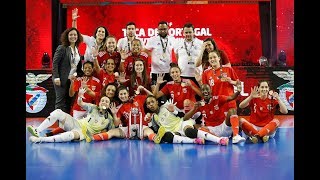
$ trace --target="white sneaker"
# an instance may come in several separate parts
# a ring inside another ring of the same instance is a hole
[[[32,134],[32,136],[39,137],[39,133],[38,133],[36,128],[35,128],[31,125],[27,126],[27,128],[28,132]]]
[[[41,141],[41,139],[39,137],[31,136],[29,138],[30,143],[31,142],[36,143],[40,143]]]
[[[232,143],[235,144],[240,142],[244,142],[245,140],[245,138],[240,136],[239,134],[235,136],[232,138]]]

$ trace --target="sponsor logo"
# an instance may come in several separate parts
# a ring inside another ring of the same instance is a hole
[[[47,94],[48,90],[44,88],[37,85],[37,83],[40,83],[48,79],[51,75],[52,74],[38,74],[37,76],[32,73],[28,73],[26,76],[26,83],[30,84],[26,86],[26,111],[29,113],[37,113],[41,111],[45,106],[47,102],[47,97],[46,92]]]
[[[279,89],[279,96],[282,101],[283,102],[284,102],[288,110],[294,111],[294,72],[293,70],[289,70],[287,71],[274,71],[273,73],[279,77],[285,80],[289,80],[289,82],[278,87],[276,88]]]

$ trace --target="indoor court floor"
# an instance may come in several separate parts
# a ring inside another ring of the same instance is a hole
[[[217,180],[294,180],[294,119],[292,115],[290,116],[280,116],[287,118],[282,118],[280,126],[276,134],[275,138],[272,138],[266,143],[251,144],[250,142],[245,142],[238,144],[232,144],[230,139],[228,146],[222,146],[211,143],[207,141],[205,145],[187,144],[155,144],[147,140],[134,140],[112,139],[108,141],[103,141],[87,143],[84,141],[78,142],[56,143],[44,143],[36,144],[30,143],[28,139],[30,135],[26,132],[26,180],[93,180],[104,179],[109,180],[113,179],[122,180],[144,179],[157,180],[184,180],[193,179],[200,180],[204,179]],[[39,125],[40,121],[36,119],[27,119],[26,125]]]

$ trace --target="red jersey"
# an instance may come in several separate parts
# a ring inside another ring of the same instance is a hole
[[[170,81],[160,90],[164,95],[169,96],[170,94],[170,98],[173,99],[174,103],[177,102],[176,107],[182,110],[184,109],[183,103],[185,99],[188,99],[194,102],[196,102],[195,95],[196,97],[196,92],[189,86],[182,87],[181,84],[182,83],[174,83],[174,81]],[[194,82],[190,80],[190,81],[192,85],[200,90]],[[181,78],[181,79],[183,83],[186,79]]]
[[[231,96],[234,92],[234,85],[233,85],[226,81],[221,81],[221,77],[230,77],[232,81],[236,81],[238,78],[237,74],[235,72],[232,67],[220,67],[219,69],[215,70],[211,67],[210,67],[204,71],[202,75],[202,80],[203,84],[207,84],[211,87],[212,93],[213,96],[222,95]],[[235,108],[237,107],[236,100],[235,100],[228,102],[228,105],[224,106],[228,109],[231,108]]]
[[[224,122],[224,121],[226,117],[224,113],[224,109],[222,108],[223,106],[227,101],[228,96],[220,95],[218,96],[213,96],[209,102],[203,106],[201,106],[199,107],[199,111],[202,113],[203,119],[205,122],[205,126],[213,126],[211,127],[217,126]]]
[[[134,60],[137,58],[139,58],[143,60],[145,64],[145,65],[144,69],[145,68],[147,72],[147,76],[150,72],[148,72],[148,54],[144,52],[142,52],[138,55],[135,55],[131,53],[130,54],[127,58],[124,63],[124,70],[126,74],[127,79],[128,78],[130,77],[134,67],[133,66]]]
[[[139,95],[135,96],[132,103],[130,102],[124,103],[119,109],[117,113],[117,117],[119,117],[121,121],[122,126],[126,127],[129,123],[129,114],[131,110],[131,124],[135,123],[134,122],[134,112],[140,112],[142,113],[142,119],[143,125],[149,126],[148,125],[148,124],[144,119],[145,114],[143,106],[145,100],[147,96],[145,95]],[[140,124],[140,117],[139,113],[138,113],[136,117],[136,123],[139,124]]]
[[[148,80],[146,87],[142,81],[143,80],[139,77],[136,77],[134,84],[133,88],[132,86],[131,88],[131,78],[130,80],[125,82],[126,83],[123,83],[124,86],[129,87],[129,96],[134,96],[136,95],[135,92],[140,85],[143,86],[150,91],[151,87],[150,86],[150,82],[151,82],[149,77],[147,78],[147,82]],[[140,95],[147,95],[147,93],[146,92],[142,90],[141,92],[140,90]]]
[[[115,77],[114,73],[110,74],[109,74],[102,68],[100,68],[98,75],[99,81],[100,79],[101,87],[103,87],[109,83],[111,83],[115,82]]]
[[[249,106],[251,111],[250,112],[250,120],[248,121],[257,126],[262,127],[264,126],[274,119],[274,115],[276,110],[276,107],[278,104],[277,100],[276,100],[269,97],[265,99],[264,100],[260,98],[254,98],[250,101]]]
[[[96,97],[99,97],[100,95],[101,87],[100,80],[97,78],[93,76],[91,76],[88,81],[87,84],[88,88],[95,92],[95,97],[91,97],[89,94],[85,93],[84,94],[83,102],[89,103],[96,104]],[[78,77],[74,82],[73,90],[76,92],[78,92],[80,87],[81,87],[81,81],[83,77]],[[78,93],[73,104],[72,110],[83,111],[85,111],[86,110],[80,107],[77,102],[78,95]]]
[[[110,53],[106,51],[100,51],[98,54],[97,59],[100,66],[101,67],[103,68],[104,64],[106,63],[107,59],[114,59],[115,63],[115,70],[113,71],[118,72],[119,70],[119,68],[121,57],[120,53],[115,51],[112,53]]]

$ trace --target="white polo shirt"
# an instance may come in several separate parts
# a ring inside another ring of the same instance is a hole
[[[83,39],[83,41],[86,45],[85,53],[84,55],[84,59],[85,61],[89,61],[93,62],[92,49],[90,49],[96,45],[96,40],[93,36],[83,35],[82,33]],[[100,46],[97,47],[100,48]]]
[[[195,77],[195,71],[197,71],[202,74],[202,68],[201,66],[197,67],[195,65],[196,60],[199,55],[203,41],[195,37],[191,42],[186,42],[185,39],[179,39],[175,47],[175,53],[178,54],[178,66],[180,67],[181,71],[181,76],[190,77]]]
[[[148,40],[145,48],[151,51],[151,73],[169,73],[170,65],[172,61],[172,50],[174,49],[175,39],[173,36],[167,36],[166,38],[162,38],[158,35],[151,37]]]

